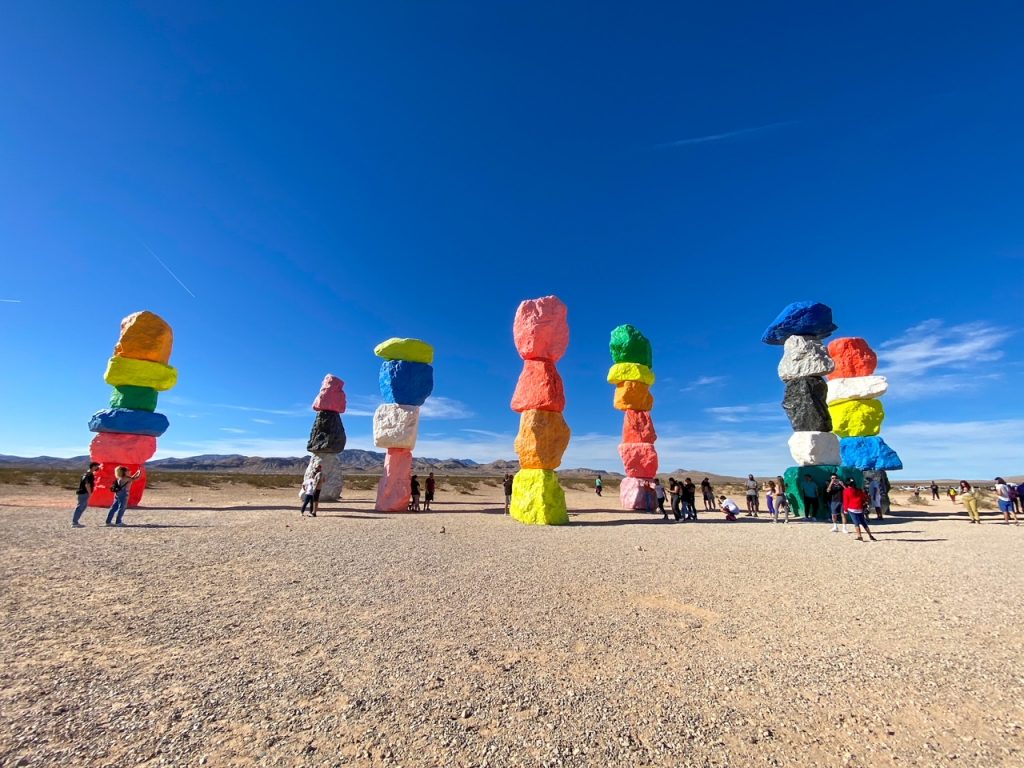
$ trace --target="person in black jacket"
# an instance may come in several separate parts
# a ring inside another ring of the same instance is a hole
[[[73,514],[72,523],[72,527],[84,527],[80,522],[81,517],[88,505],[89,499],[95,488],[95,481],[94,472],[100,468],[99,462],[90,462],[88,469],[82,476],[77,491],[77,504]]]

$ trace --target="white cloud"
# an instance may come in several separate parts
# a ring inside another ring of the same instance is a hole
[[[273,421],[267,419],[257,418],[251,418],[252,422],[265,425],[270,425],[274,423]]]
[[[953,422],[915,422],[891,425],[887,422],[882,431],[882,437],[903,459],[905,469],[903,476],[911,479],[942,478],[988,479],[1000,475],[1015,475],[1024,473],[1024,419],[1005,419],[1001,420]]]
[[[427,399],[421,409],[421,417],[431,419],[464,419],[473,417],[474,413],[463,403],[455,399],[438,396],[434,396]]]
[[[784,420],[785,414],[781,407],[778,403],[756,403],[741,405],[709,407],[704,409],[706,413],[710,414],[718,421],[730,423],[737,423],[755,421],[775,421]]]
[[[234,434],[246,434],[247,430],[231,427],[219,427],[220,431],[226,432]]]
[[[702,388],[710,387],[719,385],[723,383],[727,380],[728,376],[701,376],[691,382],[680,390],[682,392],[687,392],[696,390]]]
[[[232,410],[250,413],[257,413],[281,416],[288,416],[292,417],[308,415],[311,411],[310,406],[301,406],[297,405],[286,408],[270,408],[242,405],[218,403],[204,403],[195,401],[175,395],[168,395],[161,399],[163,403],[178,406],[197,408],[206,408]]]

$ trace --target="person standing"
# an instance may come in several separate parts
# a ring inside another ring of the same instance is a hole
[[[311,516],[316,518],[319,507],[320,500],[324,479],[321,466],[316,466],[313,477],[314,483],[313,497],[311,509]]]
[[[843,493],[843,505],[847,514],[851,518],[857,533],[857,540],[863,541],[861,529],[862,527],[871,541],[878,541],[870,532],[867,521],[867,506],[868,502],[867,495],[862,489],[857,488],[854,478],[849,478]]]
[[[599,474],[595,481],[595,492],[598,497],[602,496],[603,486],[602,478]]]
[[[833,473],[826,488],[833,525],[832,532],[838,532],[840,520],[842,523],[842,532],[847,533],[846,520],[843,504],[843,497],[845,489],[845,485],[839,478],[837,474]]]
[[[753,475],[749,473],[748,478],[745,482],[747,511],[746,516],[750,516],[757,517],[759,509],[759,489],[758,484]]]
[[[668,516],[665,507],[666,495],[664,487],[660,484],[660,479],[656,478],[654,480],[654,489],[656,501],[659,510],[663,515],[664,519],[668,521]]]
[[[882,508],[883,504],[882,499],[883,493],[880,478],[875,474],[871,479],[868,486],[868,493],[872,508],[874,508],[876,519],[883,520],[883,513]]]
[[[697,521],[697,511],[695,505],[696,487],[691,478],[686,478],[684,483],[682,484],[681,499],[683,510],[684,520],[688,520]]]
[[[411,492],[410,507],[410,511],[421,511],[420,500],[420,484],[417,475],[412,475],[410,487]]]
[[[930,488],[932,496],[932,500],[940,500],[939,487],[936,481],[932,480],[931,483]]]
[[[434,499],[435,489],[436,487],[433,472],[430,472],[425,482],[424,511],[429,511],[431,503]]]
[[[510,514],[510,507],[513,485],[513,479],[511,473],[505,473],[503,480],[503,487],[505,499],[505,514]]]
[[[300,512],[300,516],[304,516],[308,506],[312,512],[314,511],[315,499],[316,482],[315,473],[304,479],[301,494],[303,503]]]
[[[1019,525],[1019,520],[1015,509],[1011,500],[1009,486],[1002,477],[995,477],[995,490],[998,501],[998,506],[1003,515],[1005,524],[1009,524],[1010,514],[1012,513],[1016,525]]]
[[[960,480],[960,497],[969,516],[971,524],[980,524],[980,518],[978,510],[977,498],[970,483],[964,480]]]
[[[800,488],[804,509],[805,518],[809,520],[816,519],[819,513],[819,489],[812,476],[807,472],[800,484]]]
[[[674,478],[670,477],[668,486],[671,505],[671,509],[674,519],[678,522],[681,518],[681,493],[682,483],[678,483]]]
[[[80,522],[81,517],[88,505],[89,499],[95,488],[95,471],[100,468],[99,462],[90,462],[87,470],[82,476],[77,491],[77,504],[73,513],[71,526],[77,528],[84,527]]]
[[[106,519],[106,525],[124,526],[122,520],[127,505],[129,490],[132,483],[141,477],[141,469],[137,470],[133,475],[129,475],[127,468],[119,465],[115,470],[115,479],[109,488],[114,495],[114,501],[111,506]]]
[[[775,519],[776,523],[779,515],[784,513],[784,523],[788,523],[791,507],[782,482],[780,477],[776,479],[776,488],[774,501]]]
[[[773,481],[767,481],[764,488],[766,497],[766,504],[770,517],[777,522],[777,517],[774,506],[775,482]]]
[[[705,511],[713,511],[716,509],[714,489],[708,477],[705,477],[701,482],[701,488],[704,504]]]

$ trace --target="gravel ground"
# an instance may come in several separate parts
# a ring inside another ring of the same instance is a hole
[[[126,529],[105,529],[99,509],[86,512],[86,529],[71,530],[69,499],[6,486],[0,499],[0,765],[557,766],[1024,765],[1024,616],[1021,562],[1024,529],[996,524],[992,512],[982,526],[972,526],[946,502],[916,511],[902,508],[875,529],[880,543],[860,543],[819,523],[722,522],[716,513],[696,524],[663,523],[659,517],[615,511],[615,499],[570,491],[573,525],[547,529],[522,526],[501,514],[499,490],[442,500],[430,515],[376,515],[367,493],[325,507],[318,519],[298,518],[294,493],[248,488],[148,490],[147,509],[128,510]]]

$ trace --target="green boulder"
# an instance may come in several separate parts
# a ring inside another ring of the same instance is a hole
[[[630,324],[625,324],[617,327],[612,331],[609,348],[614,363],[634,363],[653,368],[653,358],[651,342],[640,331]]]
[[[862,470],[851,467],[831,465],[816,465],[812,466],[790,467],[784,473],[785,492],[790,503],[793,514],[799,517],[807,517],[804,506],[803,495],[800,483],[804,480],[804,476],[809,474],[818,489],[819,508],[816,517],[820,519],[830,519],[830,512],[828,504],[828,498],[825,490],[830,480],[832,474],[837,474],[842,479],[854,478],[858,487],[864,488],[864,479]]]
[[[157,405],[158,391],[152,388],[128,385],[114,386],[109,402],[112,408],[121,408],[154,412]]]

